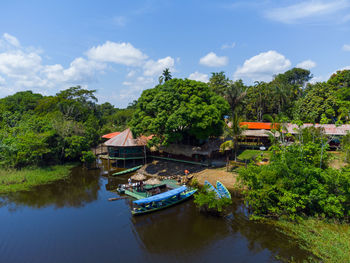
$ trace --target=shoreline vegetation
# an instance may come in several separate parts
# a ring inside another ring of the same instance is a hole
[[[347,224],[343,224],[335,222],[326,222],[318,219],[310,218],[311,219],[306,219],[295,222],[280,220],[268,220],[267,223],[275,225],[279,231],[294,239],[299,244],[300,248],[304,249],[312,253],[312,254],[323,262],[350,262],[350,226]],[[314,262],[317,260],[312,260],[309,262]]]
[[[77,165],[69,162],[69,164],[49,166],[45,167],[28,168],[24,168],[20,170],[11,169],[5,170],[0,170],[0,194],[8,194],[13,192],[22,191],[27,191],[36,186],[50,183],[58,180],[63,179],[69,176],[71,168]]]

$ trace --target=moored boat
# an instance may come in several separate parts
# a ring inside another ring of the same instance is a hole
[[[112,174],[113,176],[122,175],[136,171],[142,167],[142,165],[140,165],[135,167],[134,167],[118,172]]]
[[[209,191],[213,191],[216,195],[216,196],[219,200],[221,197],[221,195],[218,191],[211,183],[206,180],[205,179],[204,185],[207,186]]]
[[[149,213],[163,209],[179,203],[184,201],[190,198],[197,190],[188,189],[186,186],[181,186],[181,187],[162,193],[138,200],[133,202],[137,207],[133,208],[132,213],[134,215],[139,215]]]
[[[225,197],[231,199],[231,195],[227,188],[219,181],[216,182],[216,187],[218,191],[221,196],[221,197]]]

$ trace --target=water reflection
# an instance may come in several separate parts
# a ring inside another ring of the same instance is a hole
[[[99,190],[100,190],[101,186],[99,174],[100,174],[100,170],[87,170],[80,167],[74,167],[71,172],[71,176],[67,179],[57,181],[51,184],[38,186],[29,191],[18,192],[5,196],[0,199],[0,206],[8,206],[9,210],[15,210],[21,206],[27,206],[35,208],[41,208],[52,205],[57,208],[68,207],[81,207],[97,199]]]
[[[115,177],[101,177],[105,170],[88,170],[78,167],[73,169],[71,175],[68,179],[37,187],[32,191],[17,193],[3,198],[0,213],[1,224],[0,233],[0,262],[23,262],[22,257],[17,255],[17,251],[24,251],[29,262],[135,262],[139,261],[150,262],[276,262],[276,255],[288,260],[293,256],[295,261],[299,262],[308,257],[308,253],[298,248],[297,243],[291,241],[272,226],[249,221],[245,210],[239,200],[234,200],[230,215],[225,218],[206,216],[198,212],[192,200],[187,201],[176,206],[144,216],[134,217],[129,213],[132,200],[128,199],[111,202],[106,201],[109,197],[117,195],[106,190],[114,189],[119,183],[125,183],[130,175]],[[8,213],[22,207],[27,207],[18,213]],[[49,209],[51,207],[63,209]]]
[[[192,201],[152,214],[132,218],[134,229],[134,234],[144,248],[148,253],[165,255],[171,258],[177,255],[185,255],[189,256],[194,253],[203,257],[212,257],[211,253],[213,244],[220,244],[221,258],[231,258],[233,252],[246,254],[246,262],[253,262],[257,260],[266,261],[277,261],[273,255],[276,255],[287,260],[293,256],[295,260],[301,261],[309,256],[309,253],[298,248],[296,243],[291,242],[282,234],[273,227],[265,224],[249,221],[242,211],[240,204],[236,199],[232,208],[232,213],[225,218],[221,218],[203,215],[199,213]]]

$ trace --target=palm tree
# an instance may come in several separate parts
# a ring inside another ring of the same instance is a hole
[[[220,145],[220,152],[223,152],[229,150],[234,150],[235,162],[237,159],[237,152],[239,144],[238,142],[239,138],[246,129],[246,127],[240,125],[242,118],[237,115],[239,114],[235,113],[234,113],[231,124],[231,128],[227,124],[224,133],[224,137],[226,138],[230,138],[232,139],[226,141]]]
[[[165,68],[167,69],[163,70],[162,77],[163,75],[164,82],[165,82],[172,79],[172,76],[170,70],[169,72],[169,68]]]
[[[230,84],[224,92],[224,97],[228,102],[230,106],[231,110],[231,114],[234,119],[234,115],[235,115],[238,108],[242,103],[243,100],[247,93],[247,89],[244,85],[241,79]]]

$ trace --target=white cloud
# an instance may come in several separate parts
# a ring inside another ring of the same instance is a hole
[[[226,66],[228,63],[228,58],[224,56],[220,57],[215,54],[214,52],[211,52],[209,53],[200,59],[199,63],[202,65],[210,67],[219,67]]]
[[[301,68],[309,70],[312,68],[316,67],[316,63],[314,61],[310,60],[307,60],[303,61],[297,64],[296,66],[297,68]]]
[[[350,51],[350,44],[344,44],[342,48],[343,51]]]
[[[144,54],[129,43],[122,43],[106,42],[102,45],[92,48],[87,51],[87,56],[73,58],[71,63],[66,66],[59,64],[48,64],[44,62],[43,51],[29,47],[23,47],[19,45],[19,41],[15,42],[15,37],[11,38],[10,35],[0,35],[0,97],[12,94],[16,92],[29,89],[47,95],[53,94],[59,90],[64,89],[70,86],[79,85],[88,88],[88,85],[97,81],[99,75],[104,73],[107,70],[111,70],[114,65],[117,69],[126,70],[125,80],[122,84],[123,87],[112,95],[105,96],[112,100],[120,105],[124,105],[126,101],[130,101],[137,98],[144,89],[153,87],[158,81],[154,76],[161,73],[165,68],[170,68],[171,72],[174,70],[175,60],[170,56],[156,60],[147,59],[147,55]],[[98,97],[104,97],[104,94],[98,94]]]
[[[13,46],[18,47],[20,46],[20,43],[17,38],[7,33],[4,33],[3,35],[3,39],[8,43]]]
[[[168,57],[163,58],[156,61],[152,60],[147,61],[144,66],[144,75],[147,76],[153,76],[162,73],[162,72],[165,68],[169,68],[170,71],[173,71],[174,64],[174,60],[172,57],[168,56]]]
[[[1,73],[9,77],[17,77],[19,78],[29,74],[34,74],[41,69],[41,56],[33,52],[27,53],[21,50],[14,50],[16,51],[11,51],[0,53],[0,73]]]
[[[70,63],[69,67],[65,68],[61,64],[49,65],[45,65],[40,54],[42,51],[35,49],[21,47],[18,40],[14,37],[8,34],[4,34],[0,39],[0,43],[6,43],[4,51],[0,53],[0,71],[1,77],[0,81],[2,86],[0,92],[0,96],[8,95],[8,92],[15,92],[30,88],[34,91],[47,94],[48,89],[56,89],[64,88],[71,84],[74,85],[96,81],[96,74],[102,72],[106,65],[103,63],[79,57],[75,59]]]
[[[201,73],[197,71],[195,72],[190,74],[188,78],[189,79],[203,82],[207,83],[209,80],[208,74]]]
[[[287,70],[291,66],[291,62],[287,59],[281,54],[275,51],[271,50],[270,51],[261,53],[257,55],[252,57],[244,62],[243,66],[239,67],[234,74],[234,78],[236,79],[240,78],[245,79],[247,78],[253,81],[267,81],[271,80],[272,76],[275,74],[283,72]]]
[[[295,4],[284,7],[274,8],[266,12],[265,14],[267,18],[280,22],[289,24],[298,23],[305,19],[317,19],[324,18],[337,19],[339,18],[343,20],[340,16],[335,16],[335,14],[342,11],[349,6],[349,0],[335,0],[331,1],[319,0],[311,0],[305,1]]]
[[[64,69],[62,65],[59,64],[46,66],[43,72],[46,73],[47,79],[55,82],[62,83],[85,83],[94,81],[96,77],[95,76],[97,72],[102,72],[106,65],[95,61],[87,60],[80,57],[73,60],[68,68]]]
[[[92,47],[91,49],[87,51],[87,55],[89,59],[98,61],[103,62],[111,62],[124,65],[131,66],[139,66],[143,64],[145,59],[147,59],[147,55],[143,54],[139,49],[135,48],[132,44],[128,43],[117,43],[108,41],[102,45],[96,47]]]
[[[226,43],[221,46],[221,49],[230,49],[235,47],[236,45],[236,43],[234,42],[230,43]]]
[[[126,77],[129,78],[134,77],[136,73],[136,71],[134,70],[130,70],[127,75]]]

